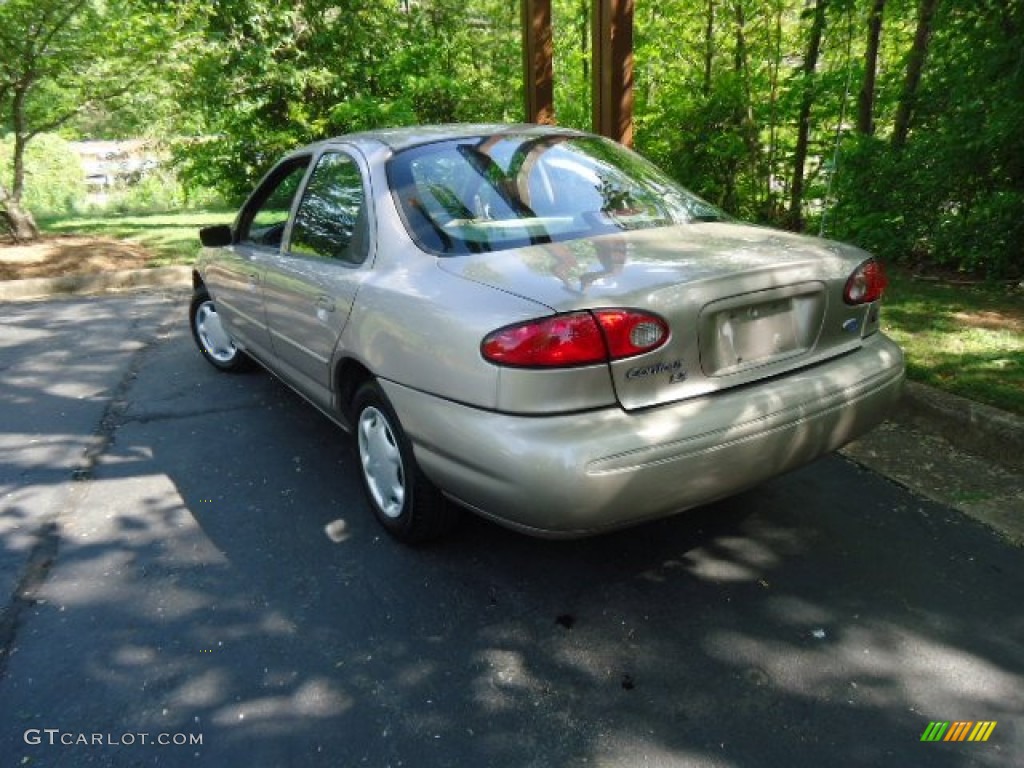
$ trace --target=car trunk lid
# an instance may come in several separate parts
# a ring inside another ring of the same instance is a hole
[[[655,312],[670,324],[670,340],[653,352],[612,362],[609,366],[618,402],[628,410],[699,396],[779,374],[842,353],[858,346],[867,321],[864,307],[851,307],[842,302],[842,287],[850,273],[867,255],[853,248],[811,238],[739,224],[716,222],[640,231],[441,260],[441,269],[544,304],[556,313],[601,307],[630,307]]]

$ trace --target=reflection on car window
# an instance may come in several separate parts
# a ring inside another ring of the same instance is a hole
[[[243,217],[240,236],[241,241],[276,248],[280,247],[283,234],[298,187],[309,163],[309,158],[299,158],[285,162],[276,170],[258,191],[253,201]]]
[[[365,260],[367,252],[365,201],[361,175],[353,159],[341,153],[329,153],[322,156],[314,170],[296,214],[291,236],[290,252],[359,264]]]
[[[542,136],[503,134],[425,145],[400,152],[390,161],[388,172],[395,197],[410,233],[424,249],[445,255],[496,250],[531,244],[579,239],[612,232],[725,219],[718,209],[681,188],[640,156],[604,139],[559,134]]]

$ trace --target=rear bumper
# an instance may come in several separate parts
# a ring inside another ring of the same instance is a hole
[[[875,334],[858,350],[810,368],[729,391],[641,411],[627,412],[616,407],[571,415],[529,417],[500,414],[457,404],[386,381],[382,383],[413,443],[416,457],[425,473],[450,496],[486,516],[529,533],[550,536],[582,536],[667,515],[734,494],[831,452],[880,423],[899,400],[905,375],[901,349],[881,334]]]

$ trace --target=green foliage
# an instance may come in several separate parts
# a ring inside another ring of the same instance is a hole
[[[758,212],[755,206],[756,169],[751,166],[751,147],[757,145],[758,133],[755,125],[748,119],[745,99],[736,78],[725,77],[718,80],[710,93],[668,105],[659,115],[650,115],[638,139],[638,149],[676,178],[682,180],[696,193],[732,212],[747,218],[755,218]]]
[[[37,133],[55,130],[86,110],[115,110],[141,104],[151,122],[152,91],[159,90],[160,80],[152,71],[155,58],[174,59],[172,41],[177,31],[167,10],[144,0],[5,0],[0,6],[0,82],[0,121],[29,139]]]
[[[664,0],[635,4],[634,43],[636,147],[695,191],[745,219],[780,224],[796,188],[801,218],[832,236],[852,240],[893,261],[1000,277],[1024,275],[1024,65],[1019,42],[1024,36],[1024,3],[1007,0],[938,3],[915,98],[906,101],[908,61],[917,32],[919,0],[885,0],[870,134],[857,134],[857,98],[865,79],[869,12],[878,0],[828,0],[817,67],[804,71],[816,5],[800,0]],[[239,201],[274,160],[296,146],[338,134],[391,125],[461,121],[517,121],[523,117],[520,0],[298,0],[286,4],[271,0],[5,0],[0,5],[0,122],[13,126],[14,84],[28,71],[35,77],[24,102],[22,136],[53,125],[96,135],[150,131],[173,139],[178,171],[190,189],[214,187],[230,201]],[[552,0],[556,115],[562,125],[590,127],[592,0]],[[189,197],[166,179],[154,179],[118,205],[178,205]],[[803,145],[799,122],[809,96],[805,172],[794,178]],[[897,114],[909,116],[906,141],[891,145]],[[45,57],[33,43],[41,29],[54,31]]]
[[[182,187],[174,178],[163,172],[148,174],[137,182],[115,191],[106,207],[123,212],[146,212],[167,211],[182,207],[184,203],[184,193]]]
[[[13,148],[0,170],[0,213],[17,239],[31,240],[39,234],[31,213],[33,202],[27,195],[26,154],[42,134],[56,132],[88,109],[101,109],[113,113],[146,100],[143,94],[159,91],[162,84],[151,65],[158,54],[166,62],[175,60],[173,41],[177,30],[166,8],[149,0],[3,0],[0,4],[0,124],[0,129],[14,133]],[[67,206],[67,201],[53,198],[64,193],[59,187],[40,202],[46,206]]]
[[[899,150],[880,140],[851,140],[845,145],[837,184],[839,202],[829,221],[831,233],[861,243],[894,261],[918,265],[930,264],[994,278],[1024,276],[1024,63],[1011,30],[1024,30],[1024,7],[991,0],[962,7],[949,6],[940,18],[908,143]]]
[[[42,213],[65,213],[80,208],[84,203],[86,195],[85,175],[78,156],[62,138],[52,134],[43,134],[30,144],[25,155],[25,188],[22,203],[30,209]],[[11,134],[0,139],[0,183],[7,188],[11,187],[13,180],[9,177],[14,148],[14,140]]]
[[[275,158],[298,145],[339,134],[391,125],[518,118],[520,66],[517,0],[476,0],[470,4],[446,0],[415,4],[304,0],[283,5],[273,0],[236,0],[196,6],[204,18],[191,40],[195,65],[178,93],[186,111],[202,116],[201,138],[179,142],[176,152],[188,181],[218,188],[230,199],[242,198]]]
[[[941,3],[934,19],[920,86],[913,100],[906,144],[895,150],[890,141],[899,102],[906,88],[908,57],[918,26],[916,0],[889,0],[885,3],[873,114],[876,134],[855,134],[857,95],[864,81],[869,9],[875,4],[866,0],[829,0],[818,66],[810,79],[801,74],[811,19],[806,3],[789,0],[704,0],[700,3],[667,0],[636,10],[637,147],[673,173],[680,182],[743,217],[778,225],[783,202],[792,192],[798,117],[807,86],[813,96],[802,210],[814,231],[821,225],[830,236],[851,240],[893,261],[999,278],[1024,275],[1024,66],[1019,43],[1024,31],[1024,4],[998,0]]]

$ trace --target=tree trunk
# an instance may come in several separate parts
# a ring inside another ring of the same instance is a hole
[[[748,168],[752,178],[756,178],[758,160],[761,153],[759,148],[758,133],[755,127],[751,94],[749,60],[746,34],[747,24],[744,0],[734,0],[733,5],[735,38],[733,62],[735,73],[740,85],[741,99],[736,101],[732,122],[743,141],[746,152],[745,157],[734,157],[730,160],[726,185],[726,193],[723,205],[727,210],[736,211],[739,203],[739,179],[741,168]]]
[[[17,242],[28,242],[38,239],[40,233],[32,214],[22,206],[25,180],[25,151],[30,137],[25,128],[25,105],[26,89],[16,88],[13,95],[11,115],[14,129],[13,168],[12,186],[9,192],[0,185],[0,205],[2,213],[11,234]]]
[[[707,9],[705,43],[703,92],[705,96],[710,96],[712,89],[713,62],[715,42],[714,35],[715,5],[715,0],[708,0]]]
[[[741,79],[745,95],[749,96],[748,64],[746,34],[746,20],[745,11],[742,0],[735,0],[734,5],[735,31],[734,64],[734,69]]]
[[[36,223],[31,213],[23,208],[20,203],[8,198],[0,202],[0,214],[10,233],[16,242],[30,242],[38,239],[40,232]]]
[[[763,176],[764,184],[764,200],[762,214],[763,219],[776,224],[781,218],[781,209],[774,186],[778,148],[778,124],[779,76],[782,60],[782,21],[784,10],[782,0],[777,0],[774,9],[774,29],[772,37],[772,56],[769,65],[769,112],[768,147]]]
[[[917,27],[907,66],[907,73],[896,114],[892,139],[892,146],[898,150],[905,146],[916,103],[917,94],[933,30],[934,16],[940,0],[921,0],[918,9]]]
[[[858,109],[857,132],[866,135],[874,135],[874,108],[878,59],[885,0],[873,0],[868,19],[868,36],[865,57],[865,68],[864,77],[858,99]]]
[[[797,141],[794,153],[794,165],[788,224],[793,231],[802,231],[804,223],[802,213],[804,185],[804,171],[808,147],[811,113],[815,96],[814,81],[826,17],[827,0],[816,0],[811,28],[809,34],[807,51],[803,65],[802,99],[799,117]]]
[[[0,183],[0,231],[6,230],[13,237],[16,242],[29,242],[38,238],[40,233],[31,213],[23,208],[19,199],[15,197]]]
[[[590,24],[589,16],[590,12],[590,0],[580,0],[577,21],[577,28],[582,54],[581,60],[582,72],[582,92],[586,92],[590,87],[590,68],[589,54]]]

